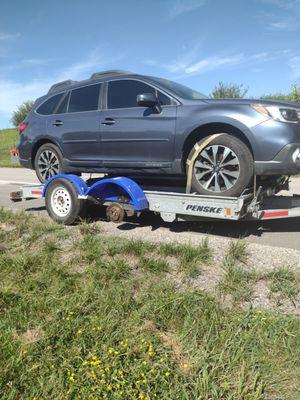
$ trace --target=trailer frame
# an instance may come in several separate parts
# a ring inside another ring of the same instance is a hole
[[[70,182],[76,191],[78,200],[87,203],[91,203],[106,207],[108,219],[114,222],[121,222],[126,216],[139,215],[144,211],[149,211],[160,215],[163,220],[167,222],[183,221],[216,220],[232,220],[236,221],[265,220],[300,217],[300,195],[286,196],[277,195],[282,189],[289,190],[289,178],[279,180],[271,186],[261,186],[255,191],[255,184],[252,189],[246,190],[240,197],[205,196],[193,193],[185,193],[183,188],[173,188],[173,190],[163,186],[152,187],[141,185],[129,178],[123,177],[92,179],[85,181],[80,177],[72,174],[60,174],[49,179],[44,185],[40,184],[24,185],[16,192],[11,193],[11,201],[18,201],[45,198],[47,211],[49,207],[47,196],[47,190],[51,186],[51,182],[66,181]]]

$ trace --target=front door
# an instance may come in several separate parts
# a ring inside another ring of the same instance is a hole
[[[157,90],[145,83],[137,80],[123,79],[108,82],[107,95],[107,108],[101,112],[101,136],[100,143],[103,166],[111,168],[124,168],[145,169],[170,167],[174,157],[174,142],[176,115],[176,106],[169,97],[161,93],[158,94],[162,104],[162,109],[160,113],[153,109],[138,106],[136,99],[138,94],[147,93],[153,93]]]

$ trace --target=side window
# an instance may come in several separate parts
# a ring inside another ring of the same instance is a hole
[[[49,115],[53,113],[60,100],[61,100],[64,94],[65,93],[61,93],[56,95],[55,95],[50,98],[43,103],[36,111],[38,113],[44,115]]]
[[[95,84],[97,85],[92,85],[72,90],[70,99],[68,112],[70,113],[75,112],[90,111],[99,109],[98,108],[100,88],[100,84]]]
[[[56,112],[56,114],[62,114],[67,112],[68,103],[70,95],[70,91],[64,98],[60,104]]]
[[[134,80],[121,80],[119,81],[110,81],[108,84],[108,88],[107,105],[108,109],[129,108],[138,107],[137,102],[137,95],[145,93],[155,93],[155,89],[145,83]]]
[[[165,105],[171,105],[173,104],[171,98],[162,93],[158,91],[157,94],[158,92],[158,99],[160,103],[162,106]]]

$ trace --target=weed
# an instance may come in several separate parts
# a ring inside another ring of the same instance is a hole
[[[88,221],[85,221],[80,224],[79,225],[79,230],[82,235],[86,235],[88,234],[92,235],[96,235],[100,233],[101,232],[101,228],[99,224],[100,223],[92,223]]]
[[[208,244],[208,240],[206,237],[199,246],[195,247],[185,244],[167,244],[159,246],[159,253],[166,256],[173,256],[179,258],[181,267],[184,271],[185,270],[190,277],[196,277],[200,273],[196,263],[208,263],[211,258],[211,251]]]
[[[163,258],[156,259],[150,256],[146,257],[142,257],[140,261],[140,266],[144,269],[151,272],[155,273],[166,272],[169,270],[169,266],[166,260],[162,259]]]
[[[271,280],[270,287],[271,296],[273,294],[278,294],[277,302],[280,303],[282,299],[289,299],[295,307],[295,302],[300,292],[300,278],[299,274],[292,270],[286,267],[281,267],[268,274],[268,276]]]
[[[251,285],[255,280],[255,274],[247,271],[240,266],[230,263],[224,265],[225,273],[222,280],[219,285],[220,291],[225,294],[230,294],[232,297],[234,302],[250,301],[253,290]]]
[[[226,262],[230,262],[233,263],[238,261],[244,263],[246,263],[247,259],[247,244],[245,241],[241,240],[234,240],[236,241],[231,241],[229,247],[226,257],[229,260]]]

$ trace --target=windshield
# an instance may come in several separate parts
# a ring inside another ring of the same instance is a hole
[[[188,87],[178,83],[162,78],[153,77],[149,76],[148,79],[152,80],[152,81],[157,83],[163,88],[184,99],[189,100],[197,100],[205,99],[209,98],[205,95]]]

